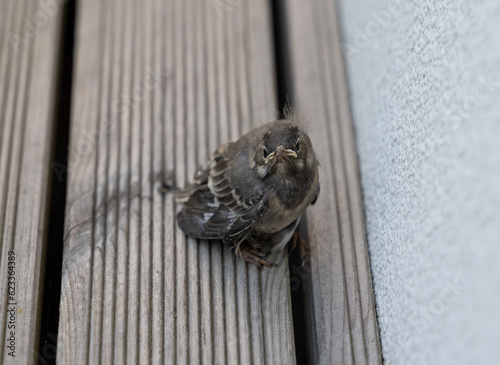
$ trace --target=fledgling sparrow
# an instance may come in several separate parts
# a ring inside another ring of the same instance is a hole
[[[263,259],[267,252],[283,249],[289,241],[300,244],[304,261],[307,247],[296,230],[301,217],[308,206],[316,201],[320,190],[318,170],[318,164],[310,138],[292,120],[278,120],[250,131],[235,142],[221,145],[208,161],[206,166],[196,173],[194,183],[181,210],[177,215],[179,227],[190,237],[202,239],[221,240],[225,243],[234,245],[244,260],[258,266],[275,266]]]

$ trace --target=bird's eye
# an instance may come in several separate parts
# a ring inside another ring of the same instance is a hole
[[[300,149],[300,139],[299,139],[296,141],[296,145],[295,143],[294,149],[295,151],[299,151]]]
[[[266,158],[267,158],[268,154],[269,154],[267,148],[265,147],[263,147],[263,157]]]

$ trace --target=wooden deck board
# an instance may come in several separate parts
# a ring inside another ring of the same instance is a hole
[[[50,167],[55,117],[55,103],[60,41],[62,11],[58,3],[49,14],[41,10],[39,1],[2,1],[0,7],[0,78],[2,82],[0,89],[0,283],[1,290],[0,311],[0,362],[7,364],[14,363],[19,364],[32,363],[37,357],[39,324],[41,305],[41,292],[43,285],[43,275],[44,249],[47,236],[49,182],[52,171]],[[8,303],[12,302],[7,294],[8,270],[9,257],[15,257],[15,329],[7,312]],[[15,357],[8,356],[11,349],[6,348],[11,331],[15,331]],[[15,254],[9,255],[9,250]]]
[[[311,249],[311,263],[307,280],[308,296],[307,315],[309,320],[311,357],[312,363],[346,363],[367,364],[382,363],[378,336],[367,245],[364,225],[363,208],[355,145],[344,72],[337,18],[335,12],[335,2],[330,0],[307,2],[299,0],[286,1],[287,19],[294,88],[298,114],[304,115],[311,120],[311,136],[321,164],[320,182],[321,186],[321,195],[316,206],[307,213],[307,224]]]
[[[94,1],[78,2],[68,187],[67,210],[57,360],[62,363],[102,362],[107,363],[130,361],[179,363],[295,363],[295,358],[287,260],[284,252],[273,258],[280,264],[279,268],[260,271],[243,263],[227,248],[215,243],[186,239],[177,226],[175,215],[179,208],[170,194],[162,195],[157,188],[162,183],[183,187],[219,144],[235,139],[246,131],[273,118],[276,104],[270,8],[266,1],[232,2],[224,8],[207,1]]]

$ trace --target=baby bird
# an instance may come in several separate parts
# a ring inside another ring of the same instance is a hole
[[[177,216],[179,226],[187,236],[200,239],[221,240],[227,244],[233,245],[244,260],[258,266],[276,266],[263,259],[267,252],[283,249],[289,241],[300,244],[303,264],[308,251],[307,246],[296,230],[301,217],[308,206],[315,203],[320,190],[318,170],[318,164],[310,138],[296,123],[290,120],[278,120],[250,131],[235,142],[221,145],[209,160],[206,166],[198,171],[186,202]]]

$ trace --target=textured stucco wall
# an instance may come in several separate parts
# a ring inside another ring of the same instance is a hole
[[[500,1],[441,0],[399,1],[340,0],[339,15],[341,19],[366,209],[367,230],[383,353],[387,364],[494,364],[500,360]]]

